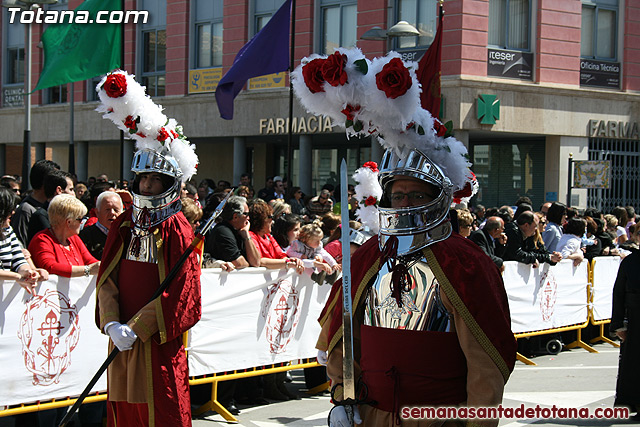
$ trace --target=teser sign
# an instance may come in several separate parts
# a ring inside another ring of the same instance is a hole
[[[622,122],[598,120],[591,119],[589,122],[588,127],[589,137],[596,137],[621,138],[630,139],[639,139],[639,131],[637,122]]]
[[[312,116],[308,117],[294,117],[292,123],[292,133],[301,134],[311,133],[330,132],[333,127],[330,118],[325,116]],[[288,132],[289,118],[264,118],[259,120],[259,134],[285,134]]]

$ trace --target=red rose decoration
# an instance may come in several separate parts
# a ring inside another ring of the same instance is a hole
[[[376,74],[376,84],[378,88],[383,91],[388,98],[394,99],[405,94],[412,85],[412,81],[410,73],[399,58],[394,58],[386,64],[380,72]]]
[[[142,138],[146,138],[146,135],[145,134],[141,132],[137,132],[136,135],[140,136]]]
[[[126,77],[122,74],[110,74],[107,78],[103,86],[104,89],[108,96],[112,98],[116,98],[121,97],[125,95],[127,91],[127,86]]]
[[[179,137],[179,135],[173,130],[170,131],[173,138],[174,139],[178,139]]]
[[[322,75],[325,81],[326,81],[331,85],[335,87],[347,83],[348,76],[344,68],[347,61],[347,56],[338,52],[335,52],[326,59],[322,67]]]
[[[135,130],[137,126],[136,125],[136,120],[132,118],[134,117],[130,115],[125,119],[124,123],[125,127],[126,127],[129,129]]]
[[[302,69],[302,73],[305,83],[309,89],[313,93],[324,92],[323,84],[324,80],[322,73],[322,69],[325,59],[317,58],[306,64]]]
[[[377,201],[377,198],[373,196],[369,196],[364,202],[365,206],[371,206],[376,205]]]
[[[433,127],[438,137],[444,136],[445,135],[447,130],[445,126],[438,121],[436,120],[434,120],[434,125]]]
[[[158,133],[157,140],[163,143],[164,143],[165,140],[169,138],[170,135],[169,134],[165,129],[163,126]]]
[[[359,111],[361,107],[359,105],[355,107],[349,104],[348,104],[345,109],[341,110],[342,113],[346,116],[347,120],[353,121],[355,117],[354,113]]]
[[[369,168],[370,169],[375,173],[379,172],[377,163],[373,161],[369,161],[369,162],[364,163],[363,167]]]

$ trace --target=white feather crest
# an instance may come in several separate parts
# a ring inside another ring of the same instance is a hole
[[[130,138],[136,140],[136,150],[151,149],[165,155],[170,155],[176,160],[183,174],[182,181],[186,183],[197,171],[198,158],[195,152],[195,145],[189,143],[182,133],[182,128],[174,118],[168,119],[162,112],[162,107],[154,102],[145,92],[145,88],[138,83],[133,76],[124,71],[118,70],[103,77],[96,87],[101,103],[95,110],[103,114],[103,118],[110,120]]]
[[[359,201],[359,206],[356,212],[356,216],[363,225],[367,226],[372,233],[377,234],[379,230],[379,219],[377,205],[382,197],[383,191],[378,180],[378,176],[377,165],[373,162],[369,162],[354,172],[353,179],[359,183],[355,187],[355,198]],[[376,167],[375,171],[369,166]],[[371,204],[367,206],[368,199]],[[375,198],[375,202],[369,197]]]
[[[313,55],[303,59],[301,64],[292,73],[293,88],[301,103],[310,113],[325,115],[332,118],[333,122],[344,127],[348,136],[358,135],[362,136],[377,135],[384,148],[395,150],[399,155],[413,148],[420,150],[434,162],[441,167],[454,186],[454,191],[461,190],[471,181],[470,163],[467,158],[467,149],[461,142],[452,137],[444,137],[433,128],[443,129],[442,123],[433,118],[431,114],[420,106],[420,96],[421,88],[416,76],[417,63],[413,62],[402,62],[400,55],[393,51],[384,57],[367,60],[358,48],[347,49],[339,48],[336,53],[347,56],[343,70],[348,77],[345,83],[332,86],[325,80],[320,83],[316,80],[307,82],[302,69],[316,59],[327,60],[328,56]],[[406,72],[400,73],[402,67],[395,67],[403,77],[405,82],[411,81],[411,85],[405,84],[406,91],[395,97],[388,96],[377,84],[376,77],[394,59],[397,66],[399,60],[409,74],[410,80],[406,78]],[[309,84],[317,90],[311,91]],[[332,74],[326,78],[334,79]],[[326,77],[321,72],[322,80]]]

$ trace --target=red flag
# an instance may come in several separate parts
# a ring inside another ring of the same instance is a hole
[[[441,10],[439,17],[437,31],[433,42],[419,62],[417,73],[417,77],[422,86],[421,101],[421,106],[430,112],[434,118],[439,118],[441,101],[441,88],[440,84],[441,78],[441,60],[442,40],[443,14]]]

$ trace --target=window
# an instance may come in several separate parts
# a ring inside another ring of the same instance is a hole
[[[91,79],[87,80],[88,87],[87,88],[86,100],[89,101],[99,101],[99,97],[97,91],[96,93],[96,88],[98,84],[101,80],[103,76],[98,76]]]
[[[196,68],[200,68],[217,67],[222,66],[222,30],[223,32],[222,22],[217,23],[196,24],[197,41]]]
[[[607,60],[616,60],[617,56],[617,46],[616,42],[617,34],[617,0],[597,0],[582,3],[581,56],[584,58],[589,58]]]
[[[67,103],[68,84],[63,84],[65,85],[56,86],[45,89],[44,94],[43,100],[43,104],[50,104]]]
[[[328,6],[323,6],[321,10],[322,18],[322,41],[321,52],[327,54],[331,54],[339,47],[352,47],[356,45],[356,30],[357,22],[356,18],[357,4],[336,4]]]
[[[164,96],[165,92],[165,75],[166,53],[166,30],[152,30],[143,32],[143,85],[146,86],[147,93],[151,96]]]
[[[149,12],[149,18],[147,22],[139,25],[140,33],[138,51],[141,55],[139,59],[139,66],[141,70],[141,84],[145,86],[147,94],[152,97],[165,95],[166,53],[166,12],[167,2],[162,0],[138,0],[139,10],[145,10]]]
[[[16,22],[9,24],[9,13],[3,12],[0,14],[3,19],[2,23],[1,34],[4,50],[4,54],[0,59],[0,64],[2,65],[3,85],[19,85],[24,83],[25,51],[25,37],[26,25]]]
[[[272,14],[267,15],[257,16],[256,17],[255,34],[256,34],[263,29],[266,24],[268,23],[272,16]]]
[[[42,100],[43,104],[53,104],[66,103],[68,99],[67,97],[68,89],[68,84],[48,88],[43,91],[43,96]],[[46,5],[46,9],[59,12],[64,10],[68,10],[67,0],[63,0],[51,5]],[[46,31],[49,25],[46,25],[44,29]]]
[[[13,48],[7,49],[7,64],[8,70],[6,82],[8,84],[16,84],[24,82],[24,71],[25,51],[23,47],[18,48]]]
[[[283,4],[285,0],[255,0],[251,13],[253,17],[254,26],[250,30],[249,38],[253,37],[257,33],[262,30],[276,12]]]
[[[420,35],[416,37],[402,37],[397,39],[397,48],[412,48],[420,46],[430,46],[437,30],[439,9],[437,0],[398,0],[397,7],[397,21],[403,20],[414,26],[419,31]]]
[[[505,49],[510,49],[530,51],[530,0],[489,0],[489,45]]]
[[[201,68],[222,67],[223,19],[222,13],[223,7],[223,0],[198,0],[195,4],[194,16],[195,28],[195,68]]]

